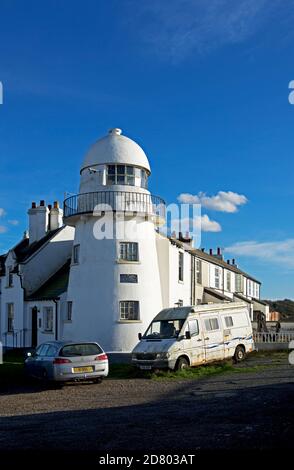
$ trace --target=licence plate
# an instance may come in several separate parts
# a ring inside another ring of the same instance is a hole
[[[140,369],[145,370],[151,370],[151,365],[140,365]]]
[[[92,366],[87,366],[85,367],[79,367],[73,368],[73,372],[76,373],[93,372],[93,370],[94,370]]]

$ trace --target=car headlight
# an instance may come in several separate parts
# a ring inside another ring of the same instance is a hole
[[[157,353],[156,358],[157,359],[168,359],[170,356],[171,355],[167,352],[160,352],[162,353]]]

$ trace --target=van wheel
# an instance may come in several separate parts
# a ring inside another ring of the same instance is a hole
[[[234,357],[233,357],[235,362],[237,363],[243,361],[245,359],[246,353],[245,355],[245,350],[243,346],[237,346],[236,351],[235,349]]]
[[[178,371],[179,370],[183,370],[189,368],[189,364],[188,360],[184,357],[180,357],[177,362],[176,365],[175,369]]]

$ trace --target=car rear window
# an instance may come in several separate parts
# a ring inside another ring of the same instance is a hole
[[[101,348],[96,344],[94,343],[84,343],[80,344],[72,344],[64,346],[60,352],[60,356],[66,356],[64,357],[73,356],[86,356],[97,355],[103,352]]]

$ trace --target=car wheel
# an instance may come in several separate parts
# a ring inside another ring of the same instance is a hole
[[[102,377],[97,377],[99,378],[95,378],[94,381],[95,384],[99,384],[102,383],[102,379],[103,381]]]
[[[234,357],[234,361],[238,363],[239,362],[243,361],[245,359],[246,353],[245,355],[245,350],[243,346],[237,346],[236,350],[235,351]]]
[[[180,357],[177,362],[176,365],[176,370],[183,370],[189,368],[189,364],[188,360],[184,357]]]

